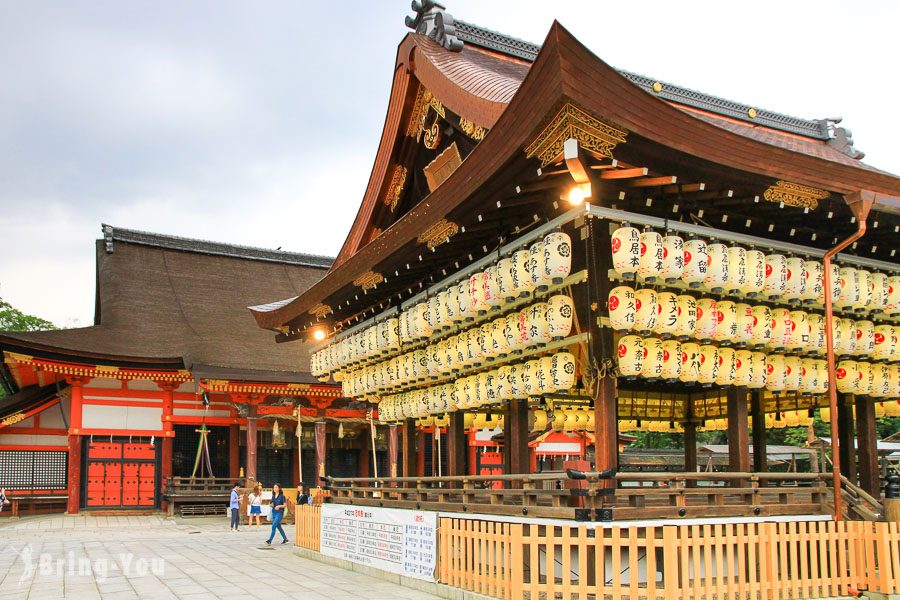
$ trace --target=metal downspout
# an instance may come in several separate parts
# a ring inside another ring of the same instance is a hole
[[[835,522],[842,520],[841,476],[839,446],[837,410],[836,365],[834,350],[832,285],[831,278],[831,259],[842,250],[863,236],[866,231],[866,220],[874,200],[874,192],[862,191],[844,196],[858,223],[858,228],[856,232],[825,253],[823,260],[824,268],[823,278],[828,380],[829,401],[831,416],[830,423],[832,442],[834,513]]]

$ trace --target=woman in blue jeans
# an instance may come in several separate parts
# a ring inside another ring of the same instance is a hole
[[[279,484],[274,484],[273,488],[271,504],[272,504],[272,527],[270,537],[266,540],[266,544],[271,545],[272,541],[275,536],[276,528],[283,538],[282,545],[288,542],[287,537],[281,525],[286,505],[286,499]]]

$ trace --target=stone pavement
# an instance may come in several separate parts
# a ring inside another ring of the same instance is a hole
[[[0,521],[0,599],[133,599],[280,598],[317,599],[426,599],[434,596],[361,574],[294,556],[292,544],[268,547],[263,543],[269,528],[244,528],[238,533],[229,532],[225,518],[178,519],[170,520],[155,516],[70,516],[54,515]],[[291,527],[284,527],[293,541]]]

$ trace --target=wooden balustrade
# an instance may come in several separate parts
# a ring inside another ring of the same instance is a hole
[[[831,492],[827,485],[827,475],[808,473],[620,473],[614,476],[616,487],[611,489],[601,473],[553,472],[534,474],[483,476],[371,478],[328,478],[335,503],[443,511],[588,520],[790,515],[827,513]]]

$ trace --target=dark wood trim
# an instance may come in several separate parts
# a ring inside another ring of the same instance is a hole
[[[860,487],[871,495],[876,498],[880,497],[880,476],[877,446],[877,435],[874,402],[869,397],[856,396],[855,401],[856,413],[858,474]]]

